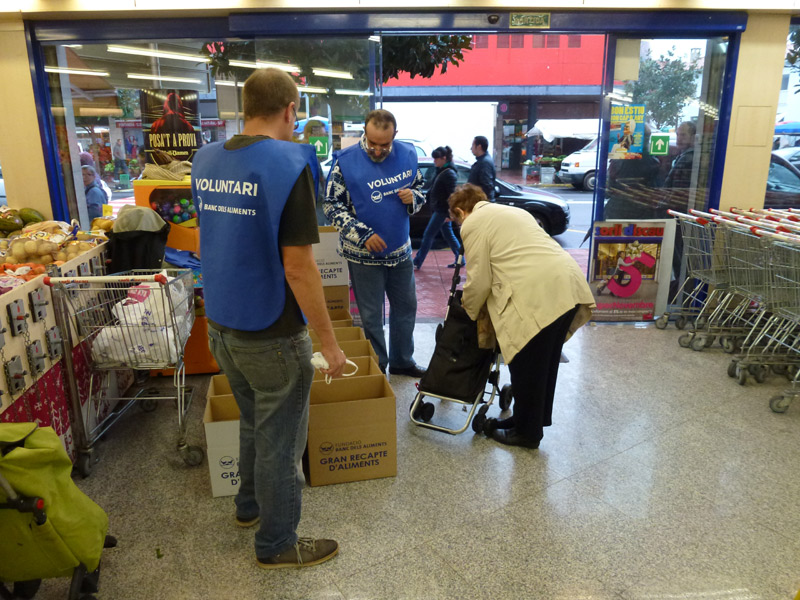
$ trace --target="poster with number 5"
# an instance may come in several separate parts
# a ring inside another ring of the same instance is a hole
[[[671,220],[610,220],[594,222],[592,232],[592,248],[589,267],[589,281],[597,306],[594,316],[595,321],[648,321],[659,317],[666,309],[672,272],[672,259],[675,230],[675,222]]]

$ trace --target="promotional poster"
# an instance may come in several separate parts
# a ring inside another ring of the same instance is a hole
[[[609,144],[608,159],[632,159],[641,158],[643,149],[645,109],[645,105],[611,105]]]
[[[155,150],[163,151],[182,161],[191,159],[200,146],[201,130],[197,91],[172,89],[158,90],[149,90],[143,89],[140,93],[141,119],[145,150],[148,154],[148,162],[154,162],[150,156]]]
[[[668,298],[675,230],[675,222],[671,219],[667,221],[656,220],[616,221],[612,220],[595,222],[592,231],[593,240],[589,266],[590,284],[597,306],[593,319],[597,321],[650,321],[664,313]]]

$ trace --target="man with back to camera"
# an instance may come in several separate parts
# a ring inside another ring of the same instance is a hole
[[[192,167],[192,190],[201,223],[201,246],[209,250],[203,256],[204,294],[209,326],[209,347],[227,377],[240,410],[240,488],[235,500],[235,523],[241,527],[259,526],[255,539],[257,565],[265,569],[312,566],[328,560],[339,551],[335,540],[298,538],[296,531],[300,518],[303,475],[300,466],[307,439],[310,388],[314,370],[311,365],[312,345],[303,315],[318,334],[329,367],[322,372],[339,377],[346,360],[335,339],[311,245],[320,241],[314,212],[317,164],[313,147],[290,142],[299,100],[297,87],[288,73],[275,69],[255,70],[243,86],[243,101],[245,121],[243,132],[230,140],[206,145],[197,152]]]
[[[483,190],[490,202],[495,200],[495,168],[491,156],[487,154],[488,146],[488,141],[486,137],[482,136],[476,136],[471,147],[471,150],[476,159],[471,168],[468,180],[468,183],[478,186]]]
[[[424,180],[418,168],[416,150],[412,145],[394,140],[397,130],[395,117],[389,111],[378,109],[370,112],[365,119],[365,129],[360,142],[336,153],[329,176],[323,209],[327,218],[339,231],[339,252],[347,260],[354,294],[366,335],[378,356],[381,370],[389,369],[389,373],[419,378],[426,372],[413,361],[414,344],[413,337],[417,305],[409,231],[409,216],[420,209],[425,200],[422,190]],[[390,308],[389,350],[387,354],[383,325],[384,296],[388,297]]]

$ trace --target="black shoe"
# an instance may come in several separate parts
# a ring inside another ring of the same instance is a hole
[[[322,539],[300,538],[295,545],[282,553],[271,557],[264,558],[258,557],[257,562],[258,566],[265,569],[290,568],[297,568],[317,565],[334,557],[338,552],[338,545],[336,541],[328,539]]]
[[[498,420],[495,418],[487,418],[483,424],[482,431],[486,436],[491,437],[493,432],[497,430]]]
[[[427,370],[415,364],[411,365],[413,366],[403,368],[393,367],[389,366],[389,373],[393,375],[402,375],[411,377],[416,378],[420,378],[425,375],[426,371]]]
[[[524,436],[512,428],[507,430],[497,429],[491,432],[490,437],[504,445],[517,446],[533,449],[538,449],[540,443]]]
[[[447,267],[448,268],[455,268],[457,265],[457,263],[453,262],[455,263],[448,264]]]

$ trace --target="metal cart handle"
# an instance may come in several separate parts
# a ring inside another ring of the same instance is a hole
[[[167,277],[162,274],[154,274],[156,275],[138,276],[109,276],[77,277],[53,277],[45,276],[43,280],[45,284],[52,287],[53,284],[83,284],[106,283],[132,283],[155,282],[165,286],[168,282]]]

